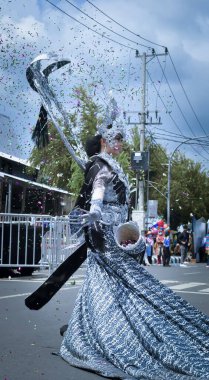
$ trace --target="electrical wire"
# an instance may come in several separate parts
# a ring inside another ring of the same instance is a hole
[[[80,12],[93,21],[104,28],[116,35],[121,37],[128,41],[133,43],[139,46],[146,47],[146,48],[151,50],[151,47],[137,42],[130,39],[120,34],[109,28],[103,24],[96,20],[92,17],[83,11],[78,7],[76,6],[68,0],[64,0]]]
[[[165,72],[163,72],[163,69],[159,59],[157,55],[156,56],[156,57],[161,68],[165,79],[170,91],[181,114],[184,120],[194,137],[195,137],[195,135],[193,131],[184,114],[178,102],[170,85],[166,75],[165,76]]]
[[[172,136],[173,134],[173,136],[178,138],[179,137],[186,139],[188,138],[189,140],[189,137],[185,135],[176,133],[162,128],[159,126],[159,131],[162,132],[168,133],[167,134]],[[157,133],[159,133],[158,131]]]
[[[178,73],[175,66],[172,58],[168,50],[168,54],[172,64],[175,72],[180,84],[183,91],[188,102],[199,125],[205,134],[207,135],[207,133],[203,126],[202,125],[194,109],[186,92],[184,88]]]
[[[159,127],[159,131],[155,133],[157,133],[157,135],[160,135],[165,136],[165,133],[159,133],[162,132],[166,132],[168,136],[177,138],[181,138],[182,140],[183,141],[187,139],[191,139],[189,138],[191,137],[184,135],[181,134],[181,135],[171,131],[169,131]],[[200,136],[196,138],[195,139],[194,145],[195,144],[197,144],[202,143],[202,139],[205,139],[205,136]],[[205,142],[204,141],[204,145],[207,145],[207,147],[209,143]],[[193,143],[191,140],[191,144]]]
[[[165,55],[165,62],[164,67],[162,72],[162,76],[160,80],[160,84],[157,92],[156,103],[155,108],[156,106],[156,111],[157,109],[158,103],[157,105],[158,97],[159,92],[160,94],[160,90],[164,76],[165,71],[166,67],[166,56],[168,55]]]
[[[194,137],[196,137],[196,136],[186,118],[177,100],[169,83],[161,64],[159,59],[157,55],[156,54],[157,59],[162,71],[167,84],[169,88],[177,106],[183,118],[190,130]],[[198,121],[199,121],[193,107],[192,106],[190,101],[183,86],[179,76],[175,67],[176,66],[174,66],[176,74],[182,89],[190,106]],[[203,150],[207,153],[205,154],[209,155],[209,153],[205,147],[203,147]],[[206,136],[207,136],[205,129],[203,128],[201,124],[200,125],[201,127]],[[171,60],[171,57],[169,53],[170,58]],[[173,66],[174,64],[172,60]]]
[[[166,112],[169,116],[175,125],[176,127],[179,131],[182,136],[182,132],[180,128],[176,122],[171,115],[170,112],[167,107],[162,98],[159,94],[158,92],[158,94],[158,95],[162,103],[165,108]],[[148,70],[146,70],[147,73],[152,84],[155,89],[155,90],[157,93],[158,91],[155,84],[151,77],[151,76]]]
[[[105,35],[100,33],[81,22],[75,18],[65,11],[60,8],[49,0],[44,0],[49,3],[58,10],[67,16],[80,24],[85,27],[89,30],[93,31],[95,33],[101,37],[109,40],[115,43],[128,49],[130,49],[136,51],[136,49],[130,46],[125,45],[117,41],[116,41]]]
[[[86,1],[99,11],[101,13],[107,17],[116,24],[123,28],[125,30],[138,37],[139,38],[152,44],[160,47],[166,49],[166,47],[160,44],[154,42],[145,38],[138,34],[132,31],[115,20],[108,15],[95,5],[91,2],[92,1],[87,0]]]
[[[192,140],[189,144],[189,142],[186,143],[183,142],[185,141],[181,139],[182,140],[177,140],[167,137],[166,138],[164,134],[159,134],[159,133],[157,134],[159,135],[154,137],[158,140],[162,140],[160,139],[162,138],[157,136],[163,136],[163,140],[165,141],[169,141],[178,143],[184,143],[186,145],[197,145],[203,147],[209,147],[209,143],[205,142],[206,143],[202,142],[192,142]]]
[[[152,144],[156,146],[156,147],[160,149],[160,150],[165,156],[168,161],[168,159],[167,154],[166,154],[161,145],[157,143],[154,137],[151,132],[147,131],[149,135],[149,137],[151,140]],[[157,163],[158,161],[160,165],[162,165],[159,159],[154,152],[152,152],[154,155],[157,161]]]
[[[176,122],[168,110],[161,96],[159,95],[158,95],[169,116],[176,127],[179,131],[182,136],[183,136],[181,129]],[[150,79],[152,84],[156,91],[157,93],[157,89],[154,83],[148,70],[146,70],[147,73]],[[204,159],[206,159],[206,157],[205,157],[200,153],[193,147],[193,150]]]

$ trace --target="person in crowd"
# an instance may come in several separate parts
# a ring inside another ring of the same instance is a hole
[[[149,265],[153,264],[152,263],[152,259],[153,251],[154,240],[153,240],[151,232],[148,231],[146,235],[146,254]]]
[[[163,247],[164,235],[162,230],[160,230],[157,235],[156,239],[156,243],[157,259],[157,264],[161,264],[162,263]]]
[[[208,231],[205,237],[205,249],[207,264],[206,262],[206,267],[209,268],[209,231]]]
[[[178,239],[177,234],[174,234],[173,237],[173,251],[174,255],[180,255],[180,244],[178,243]]]
[[[198,260],[200,262],[204,262],[205,258],[205,254],[206,252],[205,248],[206,240],[206,236],[203,236],[205,237],[201,240],[201,244],[198,250],[199,257]]]
[[[187,225],[183,225],[183,229],[182,233],[179,234],[178,239],[180,246],[181,259],[180,266],[185,267],[187,263],[186,259],[187,259],[188,244],[189,240],[189,233],[187,231]]]
[[[170,266],[170,236],[169,231],[166,231],[165,233],[165,237],[163,243],[163,266]]]

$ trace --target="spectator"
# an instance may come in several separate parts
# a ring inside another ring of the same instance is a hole
[[[157,263],[160,264],[161,264],[162,259],[163,247],[164,236],[162,231],[159,231],[159,232],[156,238],[157,252]]]
[[[170,238],[169,233],[167,230],[165,233],[165,237],[163,243],[163,266],[170,266]]]
[[[178,236],[180,246],[181,260],[180,266],[185,267],[186,267],[187,261],[186,262],[188,247],[189,237],[189,233],[187,231],[187,225],[184,225],[183,227],[183,231],[184,232],[180,233],[179,238]]]
[[[207,267],[209,267],[209,232],[208,232],[205,238],[205,249],[207,260],[206,268]]]
[[[152,264],[152,260],[153,250],[154,241],[152,237],[151,233],[148,232],[146,238],[146,253],[147,259],[149,264]]]

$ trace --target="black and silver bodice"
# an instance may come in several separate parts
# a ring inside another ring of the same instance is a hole
[[[128,180],[119,164],[109,155],[105,153],[101,153],[92,157],[86,166],[84,183],[79,196],[76,202],[76,207],[92,211],[100,209],[101,211],[103,221],[107,222],[114,219],[114,224],[124,223],[128,217],[128,213],[129,197],[130,193]]]

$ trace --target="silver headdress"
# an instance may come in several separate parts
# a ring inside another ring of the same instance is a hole
[[[98,133],[102,135],[103,138],[107,140],[109,144],[111,144],[116,136],[120,135],[125,138],[125,130],[124,121],[121,119],[119,119],[120,112],[116,101],[112,95],[111,96],[108,105],[107,105],[104,119],[101,125],[98,126]]]

